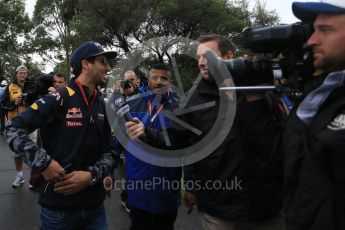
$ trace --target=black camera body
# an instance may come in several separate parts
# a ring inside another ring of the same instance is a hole
[[[311,34],[312,28],[309,24],[303,24],[299,22],[294,24],[270,26],[266,27],[249,28],[245,28],[242,33],[244,47],[250,50],[255,53],[282,53],[291,52],[291,49],[298,53],[303,52],[303,45],[307,40]]]
[[[132,83],[128,80],[122,80],[121,83],[121,88],[124,89],[133,88],[133,87]]]
[[[310,51],[305,44],[312,32],[312,28],[310,24],[294,23],[294,24],[252,28],[247,28],[242,31],[244,47],[248,49],[255,54],[260,54],[261,58],[252,61],[241,59],[243,58],[222,61],[229,70],[236,85],[241,86],[254,86],[268,84],[272,84],[274,79],[279,79],[284,78],[295,84],[294,89],[302,86],[305,79],[312,76],[314,69],[312,63],[313,59]]]
[[[41,74],[27,77],[25,80],[23,88],[23,95],[25,104],[30,105],[41,96],[42,96],[48,93],[48,88],[52,86],[53,86],[53,79],[54,73],[51,73],[47,74]]]

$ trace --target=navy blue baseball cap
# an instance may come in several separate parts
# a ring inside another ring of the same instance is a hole
[[[115,59],[117,55],[117,52],[113,51],[105,51],[99,43],[92,41],[90,41],[83,44],[74,50],[71,56],[71,58],[70,63],[72,67],[76,65],[82,61],[83,60],[93,57],[101,55],[105,55],[107,59],[112,60],[110,59]]]
[[[322,0],[318,2],[294,2],[292,5],[292,10],[295,16],[301,20],[306,22],[314,20],[318,14],[345,14],[345,0]]]

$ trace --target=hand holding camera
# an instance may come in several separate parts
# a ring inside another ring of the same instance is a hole
[[[129,80],[120,80],[115,82],[114,91],[123,95],[129,95],[133,94],[135,90],[132,84]]]
[[[114,91],[117,93],[123,94],[123,88],[121,86],[121,81],[119,80],[115,82],[114,87]]]

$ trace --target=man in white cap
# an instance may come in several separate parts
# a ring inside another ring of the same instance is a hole
[[[1,82],[1,86],[0,84],[1,88],[3,87],[6,87],[8,84],[6,80],[2,80]]]
[[[303,21],[313,23],[314,31],[306,43],[313,51],[314,67],[322,70],[328,74],[320,87],[309,93],[288,121],[287,128],[284,138],[284,146],[286,150],[286,188],[285,213],[288,230],[317,230],[329,229],[336,230],[345,229],[345,156],[344,152],[345,146],[345,16],[345,0],[329,0],[318,2],[295,2],[292,6],[293,14]]]

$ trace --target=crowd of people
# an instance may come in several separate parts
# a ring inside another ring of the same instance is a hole
[[[1,83],[1,131],[13,153],[16,171],[13,187],[17,188],[24,184],[23,162],[29,166],[32,173],[29,187],[36,187],[39,192],[41,229],[107,229],[107,220],[103,202],[108,191],[108,179],[112,181],[119,153],[124,154],[126,183],[121,199],[131,219],[130,230],[169,230],[174,228],[179,206],[184,203],[189,215],[196,206],[204,230],[298,230],[345,229],[345,182],[344,161],[345,109],[345,2],[341,0],[331,0],[318,2],[294,2],[291,8],[295,16],[304,22],[313,24],[313,30],[306,43],[313,53],[313,64],[316,69],[325,72],[323,81],[308,92],[299,104],[287,105],[285,94],[279,98],[284,104],[274,104],[268,94],[262,91],[246,91],[234,93],[220,90],[218,86],[228,86],[232,84],[231,80],[212,70],[206,54],[210,51],[223,60],[233,59],[236,54],[231,40],[225,36],[214,34],[201,35],[198,39],[196,55],[200,76],[194,83],[182,108],[178,98],[171,86],[173,74],[168,64],[157,61],[150,64],[147,76],[143,82],[136,70],[127,70],[122,79],[115,82],[112,90],[127,100],[131,119],[122,123],[122,128],[128,137],[128,143],[118,141],[109,123],[105,100],[98,87],[106,83],[106,75],[111,69],[110,64],[118,55],[113,51],[105,51],[99,43],[92,41],[82,44],[72,52],[70,62],[74,77],[68,81],[66,75],[57,73],[53,76],[53,84],[47,95],[42,95],[32,104],[26,104],[23,86],[29,70],[22,64],[16,68],[15,80],[9,84],[5,79]],[[159,149],[181,151],[185,148],[206,140],[215,123],[229,119],[227,112],[232,106],[236,107],[231,128],[205,158],[189,164],[176,167],[167,167],[144,160],[133,152],[132,146],[141,142]],[[169,114],[176,109],[187,109],[188,113],[178,114],[174,120]],[[132,186],[155,181],[162,181],[151,186]],[[218,187],[209,187],[209,182],[217,182]],[[250,56],[246,54],[243,58],[250,61]],[[212,103],[213,107],[199,106]],[[176,182],[179,186],[168,186]],[[279,110],[285,106],[288,110]]]

